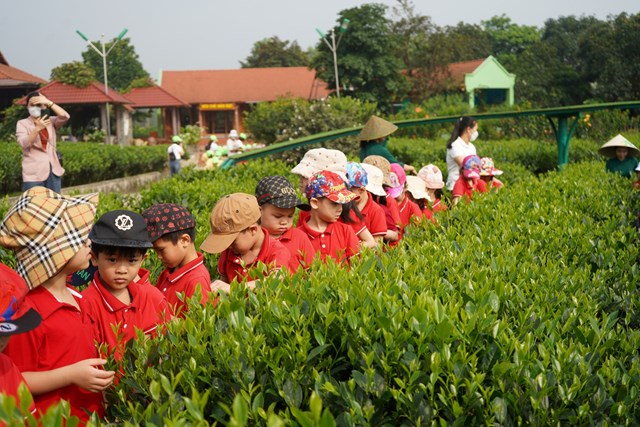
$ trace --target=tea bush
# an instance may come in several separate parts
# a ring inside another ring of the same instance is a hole
[[[216,306],[199,306],[194,298],[188,318],[169,324],[165,335],[153,340],[140,339],[129,344],[122,366],[124,377],[108,394],[108,418],[96,424],[155,425],[288,425],[311,426],[356,425],[552,425],[634,425],[640,423],[640,361],[636,355],[640,344],[640,300],[636,283],[638,251],[636,230],[633,225],[640,200],[626,179],[604,172],[603,161],[586,161],[569,165],[564,171],[533,175],[531,166],[518,164],[520,146],[504,144],[504,164],[494,155],[509,185],[442,214],[438,227],[426,222],[410,226],[400,246],[380,254],[364,251],[349,269],[315,262],[308,274],[299,273],[287,278],[267,277],[255,293],[236,288]],[[183,203],[197,216],[197,245],[209,232],[208,215],[215,201],[224,194],[239,191],[252,193],[259,178],[286,170],[281,162],[259,161],[224,171],[192,171],[163,181],[135,197],[103,196],[99,212],[124,206],[138,210],[158,201]],[[151,255],[146,266],[158,275],[161,264]],[[0,421],[12,420],[12,411],[0,411]],[[215,258],[207,256],[208,269],[215,271]],[[506,156],[511,147],[515,157]]]
[[[63,186],[72,186],[160,170],[167,166],[166,146],[142,147],[109,145],[85,143],[59,143],[58,148],[63,157],[64,167],[66,171],[63,180]],[[6,194],[20,192],[22,184],[22,156],[20,146],[16,143],[0,143],[0,194]]]

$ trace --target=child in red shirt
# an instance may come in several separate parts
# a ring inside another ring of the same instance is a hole
[[[211,232],[201,246],[202,250],[208,253],[221,253],[218,263],[218,271],[220,278],[211,284],[211,290],[219,290],[230,293],[230,284],[234,279],[240,281],[247,278],[246,286],[251,289],[255,288],[258,277],[251,275],[250,269],[260,263],[265,264],[268,269],[267,274],[275,273],[288,266],[291,255],[288,250],[278,241],[270,238],[268,230],[258,224],[261,214],[260,208],[255,197],[245,193],[236,193],[222,197],[214,207],[210,216]]]
[[[487,192],[486,184],[480,179],[481,161],[477,155],[471,155],[465,157],[463,161],[463,166],[461,170],[460,176],[456,182],[452,191],[452,202],[454,207],[462,197],[468,202],[472,200],[474,192]]]
[[[385,194],[382,184],[382,173],[376,168],[370,165],[365,166],[374,168],[380,173],[371,178],[364,165],[350,161],[347,166],[347,175],[348,179],[347,184],[350,190],[359,197],[350,203],[355,203],[358,210],[362,217],[362,221],[374,239],[374,244],[370,245],[364,242],[365,246],[372,247],[376,247],[382,242],[387,230],[384,209],[373,201],[370,191],[373,191],[383,195]]]
[[[200,303],[204,305],[209,298],[211,281],[209,272],[204,264],[204,255],[196,251],[195,242],[195,220],[189,211],[181,205],[170,203],[152,205],[142,213],[147,225],[147,230],[158,258],[165,268],[158,278],[156,286],[165,296],[174,315],[181,317],[188,311],[188,301],[196,293],[196,289],[200,287]]]
[[[260,225],[267,230],[271,238],[281,243],[289,252],[291,256],[287,267],[290,272],[296,272],[300,267],[307,269],[313,262],[315,251],[306,234],[297,228],[292,228],[294,215],[296,207],[303,211],[310,211],[310,206],[299,200],[292,184],[284,176],[270,176],[262,179],[256,186],[256,198],[261,211]]]
[[[63,399],[70,403],[71,414],[79,418],[81,425],[88,421],[90,413],[95,412],[100,416],[104,415],[103,391],[113,383],[115,372],[101,369],[107,361],[98,357],[94,333],[83,298],[73,289],[66,286],[66,277],[76,271],[87,268],[90,258],[88,234],[94,219],[98,198],[97,194],[75,197],[64,196],[42,187],[35,187],[26,191],[8,212],[0,228],[0,244],[15,251],[17,262],[17,270],[31,289],[24,300],[40,314],[42,321],[39,327],[25,333],[13,336],[5,351],[21,372],[34,397],[34,403],[37,410],[43,412]]]
[[[405,229],[411,222],[411,218],[415,218],[416,221],[420,221],[423,215],[418,205],[406,197],[406,175],[403,167],[396,163],[392,163],[391,166],[391,175],[392,181],[396,185],[387,188],[387,193],[388,197],[392,197],[398,203],[398,207],[401,223],[399,240],[403,237]]]
[[[503,174],[503,171],[495,168],[494,162],[492,158],[487,157],[483,157],[481,160],[481,166],[480,177],[485,183],[488,190],[495,189],[496,191],[503,187],[503,183],[494,176],[499,176]]]
[[[443,180],[443,176],[441,171],[437,166],[430,164],[422,168],[418,173],[418,177],[422,179],[425,183],[426,190],[428,194],[428,198],[431,202],[430,207],[426,202],[423,211],[427,217],[431,216],[432,218],[435,213],[447,210],[447,205],[442,200],[442,189],[445,184]]]
[[[399,227],[390,210],[387,205],[387,201],[386,192],[383,186],[384,178],[383,172],[377,167],[366,163],[360,164],[367,173],[368,185],[365,187],[367,191],[367,196],[371,201],[375,207],[371,209],[379,208],[383,215],[385,232],[384,234],[380,234],[381,225],[376,225],[375,230],[379,230],[376,234],[379,242],[389,243],[397,241],[399,236]],[[362,194],[356,193],[360,196]]]
[[[2,353],[9,342],[10,337],[15,334],[25,333],[37,327],[41,322],[41,317],[36,310],[30,307],[25,300],[28,290],[27,284],[16,272],[3,264],[0,264],[0,393],[13,397],[19,407],[19,401],[18,388],[21,383],[26,383],[21,373],[11,359]],[[35,407],[32,403],[30,412],[35,412]]]
[[[97,269],[92,282],[82,293],[95,329],[98,342],[107,344],[109,352],[113,352],[114,356],[118,361],[123,356],[125,343],[136,336],[136,329],[141,329],[146,335],[154,336],[158,325],[171,318],[167,300],[161,292],[148,283],[139,282],[135,280],[142,274],[141,265],[151,244],[146,228],[146,222],[140,214],[125,210],[116,210],[105,213],[96,223],[88,236],[91,241],[91,262]]]
[[[308,235],[314,248],[324,262],[328,256],[339,262],[345,261],[357,254],[360,242],[355,233],[351,227],[338,221],[342,211],[342,205],[358,197],[347,189],[345,183],[341,177],[335,173],[328,171],[320,171],[309,178],[305,193],[311,207],[310,216],[307,221],[298,226]]]
[[[419,176],[406,176],[406,186],[405,197],[407,198],[417,205],[420,214],[434,223],[436,223],[433,213],[429,208],[429,196],[426,190],[425,182]]]

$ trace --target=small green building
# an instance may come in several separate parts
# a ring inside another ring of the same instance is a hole
[[[487,104],[499,104],[506,103],[513,106],[514,100],[514,96],[515,74],[509,73],[493,56],[489,56],[473,69],[464,73],[464,87],[467,94],[470,107],[474,108],[476,104],[480,103]],[[475,61],[469,61],[467,64],[478,63]],[[450,64],[450,68],[454,68],[454,64]]]

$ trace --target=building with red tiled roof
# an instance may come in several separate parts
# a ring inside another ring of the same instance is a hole
[[[225,138],[231,129],[243,130],[242,115],[254,103],[274,101],[280,97],[289,96],[307,99],[322,99],[331,94],[325,83],[317,78],[314,70],[303,67],[274,67],[270,68],[247,68],[227,70],[171,71],[163,71],[160,86],[191,105],[189,116],[192,123],[197,121],[209,132]]]
[[[10,66],[4,55],[0,51],[0,112],[12,105],[13,100],[19,98],[36,89],[42,84],[46,83],[46,80],[26,72],[14,67]]]
[[[179,108],[190,108],[189,104],[181,100],[166,90],[161,87],[153,84],[152,86],[140,88],[135,88],[126,94],[127,99],[131,101],[131,107],[135,109],[152,108],[161,108],[164,131],[164,135],[173,135],[179,133],[180,128],[179,113]]]

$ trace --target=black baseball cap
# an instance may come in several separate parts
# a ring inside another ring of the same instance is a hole
[[[23,278],[10,268],[0,263],[0,337],[8,336],[29,331],[37,327],[41,322],[41,317],[37,311],[26,303],[25,298],[29,289]]]
[[[305,211],[310,211],[310,206],[304,203],[298,198],[294,187],[284,176],[269,176],[264,178],[257,184],[255,192],[258,203],[261,206],[268,203],[280,208],[289,208],[296,207]]]
[[[100,217],[94,225],[89,234],[89,238],[91,241],[101,245],[121,247],[144,248],[151,248],[153,245],[148,234],[146,221],[142,215],[128,210],[115,210],[106,213]]]

